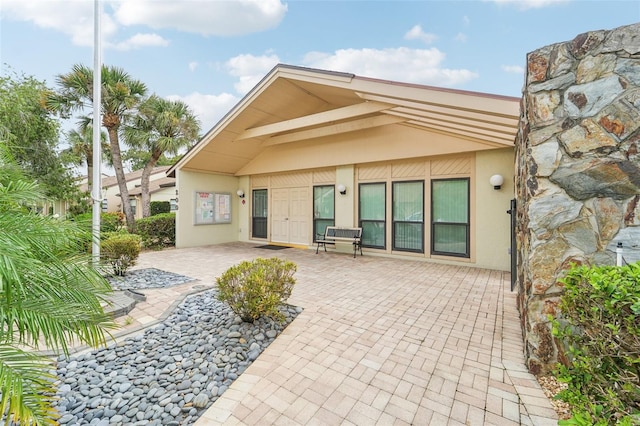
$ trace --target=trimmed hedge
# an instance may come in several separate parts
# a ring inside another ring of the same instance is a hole
[[[297,269],[296,263],[273,257],[269,259],[259,258],[252,261],[244,261],[230,268],[220,277],[215,278],[219,292],[218,298],[222,301],[228,303],[232,310],[246,322],[252,322],[262,316],[268,316],[280,321],[285,319],[278,307],[285,302],[291,294],[295,281],[293,275]]]
[[[636,263],[621,267],[609,266],[592,267],[580,266],[571,268],[563,280],[565,291],[560,300],[561,315],[553,321],[553,334],[564,343],[566,361],[558,367],[557,378],[568,384],[568,389],[560,393],[559,397],[571,406],[573,418],[558,423],[566,425],[635,425],[640,424],[640,264]]]
[[[136,232],[141,238],[142,243],[146,248],[155,249],[160,249],[166,247],[175,246],[175,236],[176,232],[175,221],[175,213],[163,213],[148,217],[136,220]]]

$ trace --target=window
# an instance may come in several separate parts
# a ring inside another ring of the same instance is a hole
[[[414,181],[412,182],[395,182],[392,184],[393,234],[393,250],[409,251],[423,253],[424,249],[423,241],[424,237],[424,181]]]
[[[385,234],[386,224],[386,183],[364,183],[359,185],[359,223],[363,230],[362,235],[362,246],[367,247],[384,249],[386,246]]]
[[[134,216],[136,215],[137,201],[135,198],[130,198],[130,204],[132,213]]]
[[[252,236],[255,238],[267,238],[267,226],[268,204],[268,195],[266,189],[252,190]]]
[[[329,186],[316,186],[313,188],[314,194],[313,208],[314,214],[314,243],[317,235],[324,235],[326,226],[333,226],[335,223],[335,189],[333,185]]]
[[[178,210],[177,199],[173,198],[175,199],[170,199],[170,211],[173,212],[177,210]]]
[[[469,178],[458,179],[432,180],[432,253],[446,255],[464,257],[470,257],[469,240],[470,230],[469,213]]]

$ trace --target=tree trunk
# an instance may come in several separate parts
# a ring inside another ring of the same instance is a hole
[[[93,167],[92,165],[88,165],[87,168],[87,174],[88,172],[87,179],[87,187],[89,191],[90,195],[93,195]]]
[[[114,125],[107,127],[110,145],[110,150],[112,157],[113,165],[119,188],[122,206],[126,221],[127,228],[130,233],[135,233],[135,218],[130,203],[128,189],[122,162],[118,136],[118,129],[119,125]],[[104,121],[106,121],[107,116],[106,113]]]
[[[141,190],[142,212],[143,217],[148,217],[151,215],[150,208],[150,199],[149,186],[150,176],[152,171],[157,163],[160,156],[163,152],[160,152],[160,155],[156,156],[156,150],[153,151],[151,159],[145,164],[142,172],[141,179]]]

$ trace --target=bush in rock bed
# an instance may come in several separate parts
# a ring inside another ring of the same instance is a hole
[[[244,261],[230,268],[220,277],[216,279],[220,300],[227,303],[235,313],[239,315],[244,322],[252,322],[262,316],[269,316],[281,322],[284,318],[278,307],[288,299],[295,283],[293,275],[297,269],[296,263],[273,257],[269,259],[259,258],[252,261]]]
[[[121,234],[115,233],[101,243],[101,252],[103,260],[112,266],[114,274],[120,276],[124,276],[127,270],[135,264],[141,250],[140,236],[133,234]]]

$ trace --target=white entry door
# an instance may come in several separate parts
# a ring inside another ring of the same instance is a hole
[[[308,188],[283,188],[283,189],[272,189],[272,218],[271,231],[272,229],[271,241],[275,242],[297,244],[301,244],[305,245],[310,243],[309,234],[309,224],[311,208],[309,198],[309,192]]]

